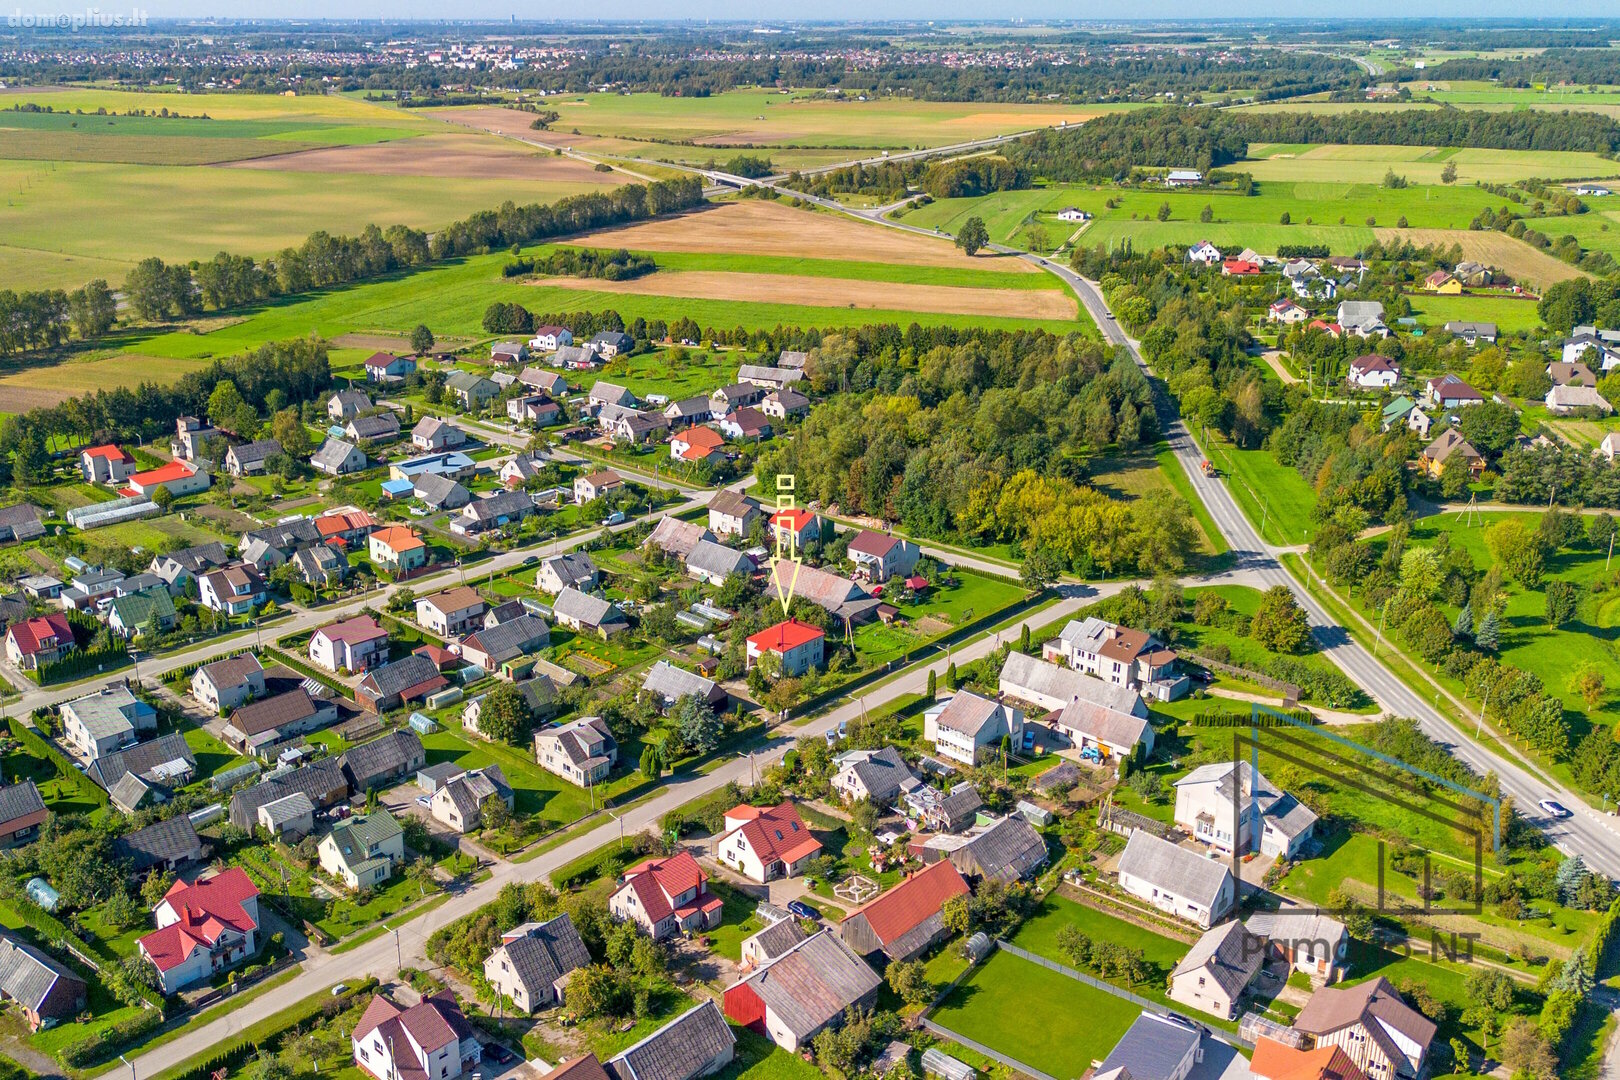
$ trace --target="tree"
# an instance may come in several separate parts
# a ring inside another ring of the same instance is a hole
[[[1021,580],[1026,588],[1032,591],[1040,591],[1046,588],[1059,578],[1063,569],[1061,558],[1055,550],[1046,544],[1038,544],[1027,556],[1022,566],[1020,574]]]
[[[1486,652],[1496,652],[1499,647],[1500,624],[1498,615],[1495,610],[1488,610],[1475,635],[1475,644],[1482,650]]]
[[[647,779],[657,779],[661,774],[663,766],[658,746],[649,743],[645,746],[640,759],[640,770]]]
[[[908,1005],[921,1006],[932,1000],[935,989],[927,977],[925,966],[920,960],[898,962],[890,964],[885,974],[885,978],[890,988]]]
[[[1170,204],[1166,201],[1159,206],[1156,216],[1158,221],[1163,222],[1168,221],[1171,215],[1172,211]]]
[[[1544,609],[1545,617],[1549,626],[1554,628],[1566,625],[1575,617],[1579,601],[1579,591],[1573,583],[1561,580],[1554,580],[1546,583]]]
[[[1411,547],[1402,554],[1400,575],[1401,589],[1409,596],[1421,599],[1431,599],[1438,590],[1441,579],[1441,564],[1439,554],[1431,547]]]
[[[410,343],[414,352],[419,355],[425,354],[433,348],[436,340],[433,334],[425,324],[418,324],[410,333]]]
[[[1251,623],[1251,636],[1264,647],[1274,652],[1295,653],[1302,651],[1310,639],[1309,624],[1305,613],[1288,587],[1279,585],[1268,589],[1263,595]]]
[[[1596,711],[1603,701],[1606,690],[1605,678],[1601,670],[1592,662],[1584,661],[1576,667],[1570,678],[1569,686],[1571,691],[1578,694],[1586,704],[1589,712]]]
[[[117,301],[105,280],[96,279],[68,296],[68,314],[75,333],[81,338],[88,339],[102,336],[114,325],[117,313]]]
[[[1470,1001],[1478,1005],[1500,1013],[1512,1008],[1514,997],[1514,980],[1501,970],[1494,968],[1480,968],[1469,975],[1466,984],[1466,991]]]
[[[1545,554],[1540,538],[1519,521],[1510,519],[1489,526],[1485,531],[1485,541],[1495,559],[1512,578],[1527,589],[1536,589],[1540,584],[1545,566]]]
[[[1027,243],[1030,250],[1037,253],[1046,251],[1048,247],[1048,235],[1044,226],[1036,224],[1030,226],[1025,233]]]
[[[626,1004],[628,985],[615,971],[604,965],[596,964],[575,970],[570,979],[568,990],[569,1007],[585,1017],[622,1015]]]
[[[972,912],[969,896],[954,896],[946,900],[941,910],[942,923],[947,932],[956,935],[965,935],[972,927]]]
[[[312,449],[310,436],[299,415],[298,408],[288,407],[272,414],[270,425],[270,436],[281,444],[284,453],[295,460],[301,460],[308,457]]]
[[[154,908],[160,903],[175,880],[175,876],[172,872],[162,871],[154,871],[148,875],[141,887],[141,896],[144,904],[149,908]]]
[[[166,484],[159,484],[151,495],[151,502],[166,514],[172,508],[175,497]]]
[[[419,887],[419,895],[424,896],[430,891],[438,891],[438,881],[432,860],[424,856],[418,858],[410,863],[407,872],[409,879]]]
[[[682,745],[691,753],[707,754],[718,746],[723,729],[721,723],[712,710],[703,700],[695,695],[685,695],[678,699],[671,711],[671,717],[675,724],[677,735]]]
[[[1279,224],[1284,225],[1291,225],[1291,216],[1290,212],[1285,210],[1281,214],[1279,218]]]
[[[1451,184],[1456,181],[1458,174],[1457,168],[1454,161],[1447,160],[1440,174],[1440,178],[1443,184]]]
[[[1212,206],[1207,203],[1200,212],[1199,219],[1200,223],[1209,223],[1213,221],[1214,216]]]
[[[989,243],[989,236],[984,221],[979,216],[972,216],[964,222],[955,239],[956,246],[969,256],[974,256]]]
[[[478,718],[478,729],[485,737],[497,742],[516,743],[528,736],[532,722],[530,711],[521,691],[514,684],[502,682],[487,693],[482,701]]]
[[[1465,602],[1460,609],[1452,625],[1452,634],[1455,639],[1462,640],[1470,638],[1473,634],[1473,618],[1471,606]]]
[[[1556,1074],[1557,1060],[1545,1037],[1534,1021],[1521,1017],[1513,1020],[1502,1034],[1499,1049],[1499,1055],[1503,1063],[1515,1071],[1522,1071],[1539,1080],[1551,1080]]]
[[[931,668],[928,672],[927,687],[927,698],[931,701],[937,697],[937,672]]]

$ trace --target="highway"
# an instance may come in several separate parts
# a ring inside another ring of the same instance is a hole
[[[1424,731],[1480,774],[1493,773],[1500,779],[1502,794],[1512,796],[1517,809],[1565,854],[1580,853],[1591,868],[1620,881],[1620,829],[1615,818],[1593,809],[1583,797],[1554,782],[1528,766],[1479,743],[1438,710],[1437,704],[1412,689],[1352,637],[1278,560],[1279,551],[1264,543],[1222,480],[1204,476],[1201,466],[1204,454],[1177,415],[1161,416],[1161,428],[1196,492],[1230,546],[1236,570],[1251,573],[1263,588],[1282,584],[1293,592],[1310,619],[1313,634],[1325,655],[1389,713],[1417,720]],[[1076,294],[1109,344],[1126,349],[1146,374],[1153,374],[1136,344],[1120,327],[1096,286],[1061,262],[1002,245],[990,245],[996,253],[1021,257],[1062,279]],[[875,224],[929,236],[944,234],[884,218],[882,209],[859,210],[783,188],[778,189],[826,208]],[[1572,812],[1571,818],[1552,820],[1536,805],[1543,799],[1554,799]]]

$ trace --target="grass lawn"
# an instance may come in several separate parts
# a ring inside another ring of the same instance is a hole
[[[951,572],[955,585],[934,585],[912,600],[883,598],[897,607],[901,617],[910,623],[905,627],[874,622],[858,628],[853,637],[859,662],[867,667],[886,663],[900,656],[907,650],[949,631],[944,629],[932,630],[918,625],[921,620],[927,619],[957,627],[1014,604],[1026,594],[1024,588],[1013,581],[954,568]]]
[[[1203,446],[1222,473],[1221,482],[1226,483],[1251,522],[1266,542],[1281,545],[1305,544],[1316,497],[1314,489],[1296,470],[1280,464],[1267,449],[1239,450],[1214,432],[1203,439]]]
[[[1160,983],[1188,951],[1188,945],[1058,895],[1050,895],[1042,903],[1038,912],[1023,923],[1012,939],[1013,944],[1057,962],[1072,966],[1057,944],[1057,933],[1064,925],[1074,925],[1094,940],[1109,940],[1130,948],[1141,949],[1149,963],[1159,969],[1152,982]]]
[[[1441,329],[1447,321],[1493,321],[1501,334],[1535,330],[1541,323],[1536,304],[1533,300],[1494,296],[1439,296],[1427,294],[1413,294],[1410,298],[1414,315],[1422,325],[1431,330]]]
[[[1232,664],[1264,673],[1266,665],[1280,656],[1244,633],[1221,626],[1200,626],[1189,619],[1176,623],[1177,647],[1192,652],[1200,652],[1222,644],[1230,651]],[[1212,592],[1226,599],[1229,610],[1237,612],[1251,619],[1258,608],[1262,593],[1258,589],[1246,586],[1212,586],[1188,590],[1187,601],[1191,605],[1204,591]],[[1315,651],[1290,658],[1322,672],[1335,672],[1339,670],[1326,658]],[[1233,688],[1267,694],[1271,691],[1217,674],[1218,685],[1229,685]],[[1204,702],[1204,708],[1221,707],[1221,702]],[[1246,705],[1238,702],[1234,707],[1247,709]],[[1320,705],[1336,705],[1330,702],[1313,702]]]
[[[1105,1057],[1141,1011],[1135,1005],[1009,953],[998,951],[958,986],[932,1018],[943,1027],[1055,1077],[1081,1076],[1096,1061]]]
[[[1098,458],[1091,463],[1089,483],[1110,498],[1126,501],[1161,498],[1175,494],[1187,501],[1202,535],[1199,550],[1203,555],[1215,555],[1225,550],[1225,544],[1202,502],[1195,497],[1179,462],[1167,446],[1126,455],[1114,454]]]
[[[725,1069],[716,1074],[719,1080],[814,1080],[825,1074],[798,1056],[781,1049],[773,1041],[749,1029],[733,1026],[732,1030],[737,1038],[734,1060]]]

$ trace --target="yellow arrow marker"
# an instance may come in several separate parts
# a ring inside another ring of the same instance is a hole
[[[773,559],[771,565],[771,573],[785,617],[789,616],[789,608],[799,571],[802,566],[802,556],[795,555],[790,561],[793,567],[793,572],[788,584],[784,587],[782,582],[779,567],[784,560],[779,556]]]

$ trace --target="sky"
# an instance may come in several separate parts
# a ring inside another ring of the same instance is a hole
[[[788,14],[808,19],[967,19],[984,18],[1147,19],[1298,18],[1312,13],[1284,0],[1132,0],[1124,5],[1114,0],[822,0],[791,6],[777,0],[595,0],[587,5],[527,0],[206,0],[136,0],[151,17],[455,19],[564,19],[572,17],[611,19],[779,19]],[[1616,17],[1620,9],[1606,0],[1543,0],[1528,7],[1523,0],[1431,0],[1417,5],[1408,0],[1341,0],[1331,9],[1338,18],[1391,17],[1454,18],[1465,20],[1499,18]],[[5,6],[37,11],[75,11],[82,6],[70,0],[15,0]],[[120,0],[98,0],[101,11],[124,9]]]

